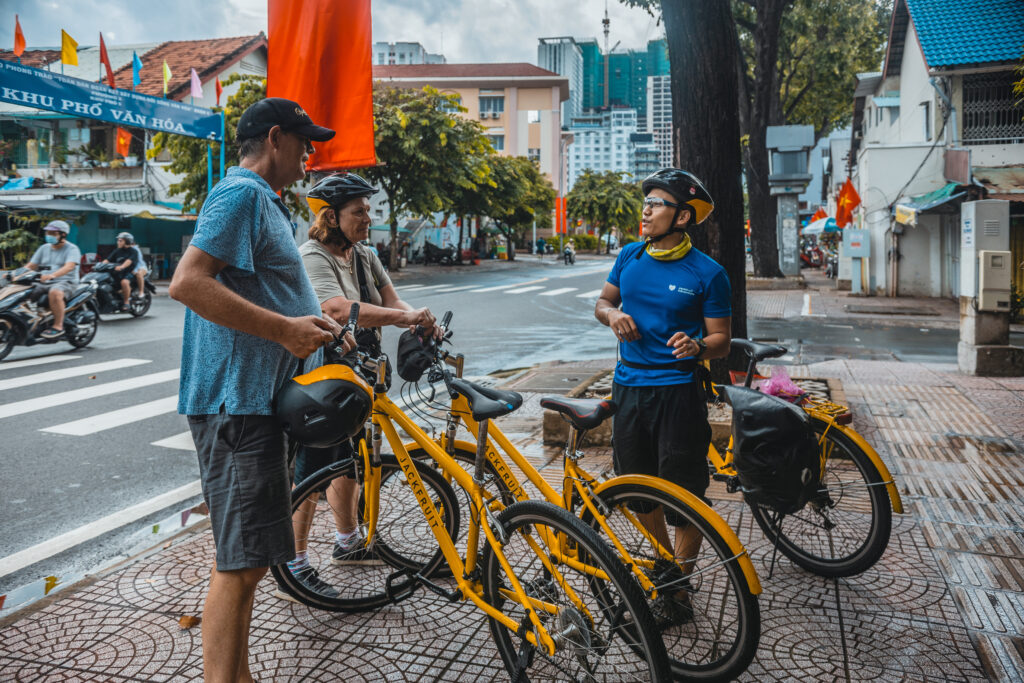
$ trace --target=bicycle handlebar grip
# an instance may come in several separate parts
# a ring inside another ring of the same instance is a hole
[[[441,323],[441,327],[446,329],[450,323],[453,316],[453,312],[449,310],[444,315]]]
[[[356,326],[358,320],[358,316],[360,305],[358,302],[353,302],[351,305],[349,318],[346,327],[350,330],[354,330]]]

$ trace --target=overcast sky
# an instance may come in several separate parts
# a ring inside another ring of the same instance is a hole
[[[418,41],[430,52],[442,52],[449,62],[536,62],[537,38],[568,35],[578,38],[594,37],[603,41],[601,21],[606,0],[373,0],[373,41]],[[172,2],[150,2],[139,0],[0,0],[0,49],[13,48],[14,14],[18,14],[29,47],[58,46],[62,27],[82,45],[97,45],[100,30],[108,44],[128,44],[247,35],[267,30],[266,0],[176,0]],[[616,0],[607,0],[611,24],[610,44],[621,41],[620,49],[645,47],[647,40],[662,36],[662,28],[646,11],[626,7]]]

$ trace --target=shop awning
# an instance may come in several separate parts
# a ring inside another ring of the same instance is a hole
[[[894,208],[894,214],[896,222],[916,227],[918,215],[934,210],[943,205],[966,195],[966,191],[955,192],[960,185],[956,183],[949,183],[940,189],[924,194],[911,197],[909,202],[898,203]]]
[[[109,211],[91,199],[55,199],[35,200],[15,199],[7,200],[0,196],[0,205],[11,211],[18,212],[53,213],[68,213],[77,214],[87,212],[107,213]]]
[[[972,173],[976,181],[987,189],[989,199],[1000,199],[1019,202],[1024,201],[1024,166],[1005,166],[1001,167],[972,167]]]

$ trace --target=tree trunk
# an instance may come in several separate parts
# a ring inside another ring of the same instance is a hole
[[[515,233],[514,230],[509,230],[505,235],[507,243],[507,261],[515,261],[515,254],[514,237]]]
[[[462,260],[462,256],[461,256],[464,231],[464,218],[460,216],[455,220],[457,220],[459,231],[458,241],[456,246],[455,263],[461,264]]]
[[[725,267],[732,289],[732,336],[746,337],[745,251],[743,222],[742,168],[739,135],[737,80],[737,54],[729,3],[719,0],[661,0],[668,44],[673,107],[674,158],[678,166],[693,173],[704,182],[715,201],[715,209],[705,222],[689,231],[695,245]],[[727,361],[712,361],[712,376],[717,381],[728,381]],[[742,360],[734,354],[735,369],[743,367]]]
[[[393,211],[390,220],[389,271],[396,272],[399,270],[398,249],[396,248],[398,244],[398,219]]]
[[[767,127],[781,122],[777,77],[778,44],[782,15],[791,0],[760,0],[757,4],[757,21],[753,36],[755,47],[754,81],[750,104],[749,141],[746,153],[747,185],[751,227],[751,248],[755,275],[762,277],[782,277],[778,262],[777,231],[777,206],[775,198],[771,196],[768,182],[769,162],[765,139]]]

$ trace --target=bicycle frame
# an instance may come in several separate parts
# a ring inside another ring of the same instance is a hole
[[[528,641],[553,655],[557,648],[555,641],[541,623],[538,612],[557,613],[556,606],[527,595],[504,555],[498,536],[504,533],[493,518],[494,507],[503,509],[499,500],[489,505],[485,504],[483,483],[468,473],[420,428],[411,421],[384,393],[375,394],[372,417],[375,451],[378,456],[381,432],[391,446],[412,491],[450,568],[462,595],[514,633],[518,633],[521,625],[484,601],[481,581],[470,578],[476,568],[481,528],[512,586],[512,591],[505,589],[502,593],[525,607],[534,630],[525,634]],[[471,510],[466,559],[462,559],[415,467],[414,460],[398,435],[395,424],[402,429],[437,462],[443,473],[452,478],[469,495]],[[553,559],[581,569],[598,578],[608,578],[603,571],[586,565],[570,555],[562,542],[545,530],[542,535],[549,550],[544,550],[532,539],[528,539],[529,544],[550,574],[561,586],[577,608],[590,617],[589,611],[561,576]],[[379,508],[378,492],[369,489],[380,484],[380,467],[373,467],[373,458],[365,446],[365,439],[360,448],[367,474],[364,484],[368,527],[373,531]]]
[[[679,486],[658,478],[645,475],[625,475],[600,483],[580,466],[576,458],[568,455],[571,448],[567,449],[564,461],[563,490],[560,495],[525,458],[493,422],[487,430],[486,457],[515,500],[528,500],[529,496],[501,453],[503,452],[540,492],[544,500],[571,511],[574,490],[596,520],[614,549],[631,570],[645,591],[653,595],[654,586],[641,569],[644,564],[631,556],[609,526],[598,497],[602,491],[613,485],[629,483],[640,483],[667,491],[685,502],[713,526],[727,543],[735,560],[739,563],[751,593],[758,596],[762,589],[754,567],[746,550],[731,527],[701,499]],[[474,437],[479,439],[480,425],[473,419],[468,400],[462,395],[453,400],[449,411],[452,421],[461,421]],[[640,522],[630,513],[629,519],[665,559],[674,560],[674,552],[661,546]],[[455,434],[453,427],[442,438],[443,450],[463,449],[469,451],[476,451],[476,443],[453,440],[448,434]]]

